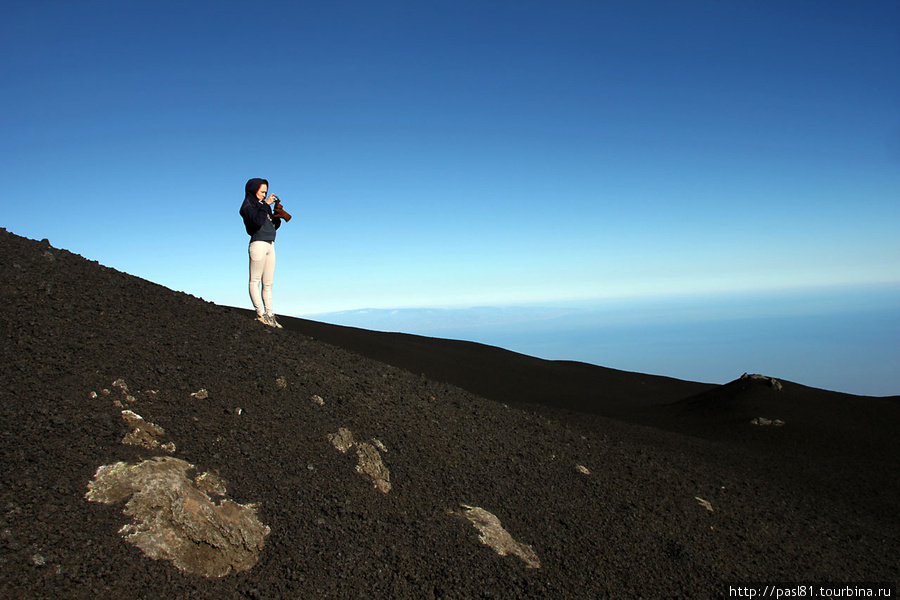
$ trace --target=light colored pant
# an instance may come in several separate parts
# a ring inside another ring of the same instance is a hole
[[[261,315],[265,313],[274,314],[272,295],[276,258],[274,243],[255,241],[249,244],[249,271],[250,275],[249,284],[249,293],[257,314]]]

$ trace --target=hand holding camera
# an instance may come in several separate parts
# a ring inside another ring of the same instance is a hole
[[[272,194],[271,198],[273,199],[275,208],[274,209],[274,216],[282,219],[286,222],[290,221],[292,217],[290,214],[285,211],[278,197]]]

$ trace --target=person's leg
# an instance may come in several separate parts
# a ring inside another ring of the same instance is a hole
[[[273,292],[274,275],[276,260],[276,256],[274,244],[268,244],[267,253],[265,258],[264,267],[262,274],[262,297],[266,312],[270,316],[274,316],[273,297]]]
[[[268,243],[255,241],[250,243],[249,250],[249,256],[250,260],[249,267],[249,294],[254,307],[258,315],[265,315],[265,307],[262,299],[260,295],[260,286],[264,273],[266,262]]]

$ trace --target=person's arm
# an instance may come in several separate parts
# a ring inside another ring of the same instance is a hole
[[[241,209],[241,213],[245,220],[256,225],[257,227],[261,227],[267,218],[268,212],[261,202],[257,201],[245,201]]]

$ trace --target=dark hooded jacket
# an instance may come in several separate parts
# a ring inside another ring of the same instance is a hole
[[[251,241],[275,241],[276,231],[281,225],[281,219],[274,216],[271,206],[257,199],[256,193],[262,184],[269,185],[265,179],[253,178],[248,181],[245,187],[245,197],[239,212],[244,222],[247,233],[251,236]]]

